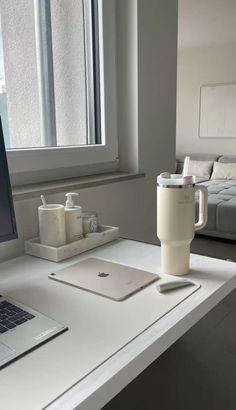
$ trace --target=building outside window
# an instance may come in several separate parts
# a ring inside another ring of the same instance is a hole
[[[18,172],[14,164],[11,170],[11,163],[16,157],[19,168],[21,162],[20,172],[35,171],[41,166],[51,168],[83,166],[90,161],[91,165],[95,154],[95,162],[112,161],[117,163],[117,142],[112,141],[112,155],[110,149],[104,151],[110,144],[109,139],[115,139],[114,133],[110,138],[106,131],[104,86],[103,31],[103,0],[1,0],[0,5],[1,22],[0,43],[0,113],[2,120],[6,147],[9,151],[10,171]],[[81,160],[79,150],[84,147]],[[85,154],[86,148],[90,148],[90,154]],[[96,148],[94,155],[91,148]]]

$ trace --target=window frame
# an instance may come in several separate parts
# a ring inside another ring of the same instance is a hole
[[[92,121],[98,121],[98,116],[96,110],[101,110],[101,133],[98,137],[99,144],[61,147],[43,147],[32,149],[12,149],[7,151],[7,155],[12,184],[17,185],[48,180],[59,179],[65,177],[93,174],[110,171],[116,171],[118,167],[117,113],[116,106],[116,44],[115,33],[116,29],[115,6],[115,1],[91,0],[93,8],[95,1],[97,1],[98,9],[98,26],[96,27],[97,33],[92,35],[96,37],[99,32],[99,43],[100,51],[99,55],[100,73],[98,71],[98,65],[94,66],[94,75],[100,77],[100,103],[95,108],[95,117]],[[111,35],[107,37],[107,29]]]

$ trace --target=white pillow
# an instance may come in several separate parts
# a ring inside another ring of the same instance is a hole
[[[213,164],[213,161],[203,161],[191,160],[190,158],[189,162],[188,175],[192,175],[194,176],[210,178],[210,176]]]
[[[214,162],[214,166],[213,171],[211,178],[212,180],[221,179],[228,179],[228,180],[232,179],[236,179],[236,163],[226,163]]]

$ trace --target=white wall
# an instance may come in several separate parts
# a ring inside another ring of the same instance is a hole
[[[132,160],[135,166],[137,158],[139,169],[147,174],[145,178],[84,189],[80,191],[82,207],[86,210],[96,210],[102,223],[120,226],[121,236],[142,241],[156,243],[156,175],[165,170],[173,171],[175,160],[175,130],[176,74],[177,12],[177,1],[169,0],[150,0],[146,3],[142,0],[117,0],[117,32],[123,31],[121,21],[126,21],[126,33],[130,31],[129,22],[132,28],[131,36],[133,40],[122,46],[123,36],[119,36],[118,45],[117,66],[119,74],[117,79],[119,92],[118,99],[119,112],[118,133],[122,141],[121,148],[121,157],[130,147],[126,140],[131,139],[131,145],[135,152]],[[23,253],[23,240],[37,235],[38,230],[37,219],[37,208],[40,199],[24,200],[15,203],[17,221],[20,239],[0,245],[0,256],[1,260]],[[59,194],[48,197],[49,202],[64,202],[63,194]],[[129,166],[127,156],[123,162],[123,169]],[[130,93],[126,93],[128,83],[130,88]],[[133,12],[137,16],[135,24]],[[129,53],[132,49],[132,59]],[[121,106],[125,103],[125,109]]]
[[[182,154],[193,153],[226,154],[236,153],[236,138],[199,138],[199,107],[200,89],[201,85],[212,83],[219,83],[236,82],[236,2],[231,0],[207,0],[197,2],[193,0],[179,0],[179,28],[178,39],[179,43],[178,56],[177,99],[177,129],[176,144],[177,156]]]

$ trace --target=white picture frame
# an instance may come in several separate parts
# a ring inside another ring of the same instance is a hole
[[[236,82],[234,83],[223,83],[202,85],[200,88],[199,119],[199,138],[236,138]]]

